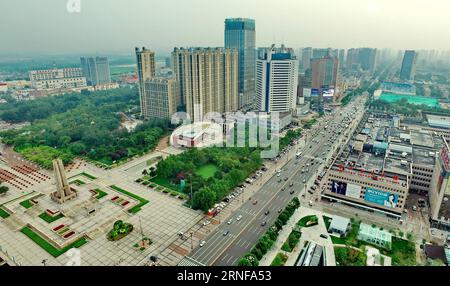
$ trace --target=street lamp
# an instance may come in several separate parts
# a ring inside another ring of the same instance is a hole
[[[191,251],[193,248],[193,233],[191,230],[190,234],[191,240]]]

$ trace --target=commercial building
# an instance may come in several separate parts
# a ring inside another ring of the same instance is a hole
[[[154,77],[144,82],[144,91],[143,98],[141,101],[145,103],[142,107],[141,111],[144,118],[151,118],[170,119],[173,114],[176,113],[177,105],[178,87],[177,83],[174,79],[170,78],[158,78]]]
[[[107,57],[81,57],[80,60],[83,74],[86,78],[87,85],[91,86],[95,86],[99,84],[104,84],[111,83],[110,71],[108,59]]]
[[[419,126],[402,123],[399,117],[381,113],[366,113],[357,130],[349,141],[348,146],[337,156],[330,169],[327,176],[327,185],[322,197],[329,200],[336,201],[373,212],[377,212],[400,219],[408,194],[412,192],[426,196],[435,193],[439,175],[437,151],[441,150],[444,145],[443,137],[434,132],[423,129]]]
[[[343,49],[339,49],[338,54],[339,64],[339,68],[342,69],[343,69],[345,61],[345,50]]]
[[[65,68],[63,69],[58,69],[36,70],[29,71],[29,75],[32,87],[38,90],[54,89],[77,88],[86,87],[86,78],[84,77],[80,68]]]
[[[312,58],[315,59],[322,58],[330,55],[331,51],[331,49],[329,48],[314,48],[312,52]]]
[[[238,109],[238,51],[233,49],[215,48],[175,48],[172,54],[173,70],[178,86],[180,106],[189,114],[191,120],[201,121],[204,115],[211,112],[220,113],[235,111]]]
[[[338,80],[339,62],[337,57],[328,56],[321,58],[315,58],[311,60],[312,83],[311,84],[312,89],[317,89],[319,92],[319,97],[329,97],[332,99],[334,99],[335,92],[337,92],[338,86]]]
[[[311,65],[310,60],[311,62],[312,56],[312,49],[311,47],[307,47],[302,49],[302,58],[300,64],[302,73],[305,73],[306,70],[310,69]]]
[[[234,49],[238,50],[239,64],[239,69],[238,73],[239,81],[239,108],[251,107],[254,103],[255,89],[255,65],[256,57],[255,34],[255,20],[242,18],[225,19],[225,48]]]
[[[358,59],[361,66],[362,70],[370,72],[373,72],[375,68],[376,64],[376,60],[377,50],[376,48],[360,48],[358,52]]]
[[[413,50],[406,50],[404,54],[404,55],[400,72],[400,78],[407,81],[414,80],[415,75],[416,63],[416,52]]]
[[[270,112],[290,112],[295,109],[296,103],[298,83],[298,62],[292,49],[284,47],[284,45],[277,49],[273,44],[272,47],[267,49],[261,54],[256,64],[256,109],[261,111]]]
[[[347,51],[346,65],[346,69],[349,70],[358,70],[360,66],[359,64],[358,57],[358,49],[356,49],[352,48]]]
[[[149,113],[148,111],[151,107],[151,102],[148,101],[149,98],[146,94],[145,89],[146,87],[145,83],[149,80],[155,77],[155,53],[144,47],[140,50],[137,46],[135,49],[137,64],[137,69],[139,88],[141,114],[144,118],[148,118]]]
[[[435,167],[435,173],[432,179],[432,187],[430,190],[428,198],[430,205],[430,221],[432,227],[445,230],[450,232],[450,201],[449,203],[450,195],[450,170],[449,166],[450,158],[450,149],[446,140],[444,138],[444,145],[439,152]]]

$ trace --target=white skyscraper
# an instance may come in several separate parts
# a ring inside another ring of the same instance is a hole
[[[275,48],[273,44],[272,47],[267,49],[259,55],[256,65],[256,106],[260,111],[271,112],[287,112],[293,110],[296,106],[296,100],[298,84],[298,62],[292,48],[285,48],[282,44],[281,48]]]

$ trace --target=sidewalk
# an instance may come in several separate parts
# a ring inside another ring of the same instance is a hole
[[[323,213],[319,211],[300,206],[294,213],[288,222],[280,232],[276,241],[272,247],[264,256],[260,261],[260,266],[269,266],[277,254],[277,253],[282,252],[289,256],[284,266],[294,266],[295,263],[304,245],[305,241],[313,241],[325,247],[326,248],[327,266],[334,266],[335,264],[334,248],[330,238],[326,239],[320,238],[320,234],[327,233],[325,225],[322,218]],[[316,215],[319,220],[319,224],[308,228],[302,228],[302,235],[298,243],[291,253],[282,251],[281,247],[288,237],[297,222],[306,215]]]

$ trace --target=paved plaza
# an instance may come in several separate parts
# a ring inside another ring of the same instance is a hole
[[[52,172],[40,169],[29,173],[21,173],[11,167],[7,158],[0,161],[0,168],[12,174],[16,181],[27,179],[31,183],[20,189],[12,184],[5,183],[10,189],[7,195],[0,197],[0,206],[6,214],[0,220],[0,255],[10,263],[18,265],[65,265],[72,261],[75,251],[69,251],[59,254],[56,258],[22,232],[23,227],[31,229],[55,248],[59,249],[83,237],[87,241],[76,250],[81,265],[148,265],[149,256],[157,256],[159,265],[176,265],[190,249],[191,240],[177,245],[180,231],[185,233],[197,225],[202,226],[203,213],[182,206],[186,201],[151,189],[134,182],[135,176],[131,176],[124,168],[104,170],[84,161],[77,161],[66,168],[69,183],[78,193],[77,198],[59,205],[49,197],[56,189]],[[130,234],[115,242],[107,241],[107,235],[116,220],[122,220],[133,225],[134,229]],[[144,237],[151,238],[152,244],[143,250],[134,246]],[[58,219],[49,222],[40,217],[44,213],[62,214]],[[45,174],[49,179],[31,182],[30,176],[44,177],[36,174]],[[136,212],[130,210],[141,202],[140,200],[149,201]],[[27,162],[15,157],[15,163],[27,164]],[[196,233],[195,241],[201,239],[202,235]],[[120,192],[112,186],[127,192]],[[100,190],[103,195],[99,195],[96,190]]]

